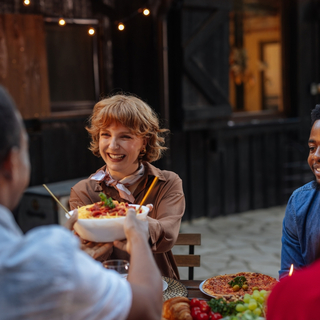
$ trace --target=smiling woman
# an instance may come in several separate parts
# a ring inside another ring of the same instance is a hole
[[[135,135],[125,126],[119,123],[113,123],[105,129],[100,131],[99,144],[99,148],[101,156],[105,162],[112,177],[117,180],[120,180],[124,177],[136,171],[139,166],[139,162],[138,158],[139,154],[145,150],[146,143],[146,139]]]
[[[149,242],[158,266],[163,276],[178,279],[179,275],[171,250],[178,236],[181,219],[184,213],[185,201],[181,180],[177,174],[159,169],[149,163],[158,160],[166,149],[164,135],[168,130],[159,128],[159,121],[153,110],[145,103],[137,97],[118,94],[102,100],[95,105],[90,121],[90,125],[86,128],[91,136],[90,150],[97,156],[104,160],[105,165],[87,179],[81,181],[71,189],[70,202],[71,209],[94,203],[100,201],[99,193],[103,192],[109,197],[120,202],[139,204],[145,195],[155,176],[159,178],[145,202],[152,204],[153,208],[149,213],[147,218],[149,226]],[[111,259],[129,259],[129,254],[113,246],[100,260]]]

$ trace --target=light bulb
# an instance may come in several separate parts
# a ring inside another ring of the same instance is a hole
[[[65,20],[61,18],[60,20],[59,18],[59,24],[60,26],[64,26],[66,24]]]
[[[125,27],[123,23],[119,23],[118,25],[118,29],[121,31],[122,31],[126,28]]]
[[[143,11],[143,14],[146,16],[150,14],[150,13],[149,9],[145,8]]]
[[[95,29],[94,28],[90,28],[88,31],[89,35],[94,35],[95,31]]]
[[[26,6],[30,5],[30,1],[28,0],[24,0],[24,2],[23,2],[25,6]]]

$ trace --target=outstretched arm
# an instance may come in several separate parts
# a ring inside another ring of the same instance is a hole
[[[127,243],[120,241],[115,241],[114,245],[122,250],[126,250],[131,256],[129,273],[127,278],[132,288],[132,304],[128,318],[129,320],[142,319],[159,319],[161,314],[162,302],[162,285],[160,272],[155,262],[148,243],[148,226],[146,221],[139,221],[136,217],[136,213],[134,209],[129,209],[126,218],[124,228],[127,239]]]

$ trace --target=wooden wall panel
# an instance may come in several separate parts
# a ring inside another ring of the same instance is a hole
[[[287,199],[287,195],[285,193],[285,186],[284,175],[285,169],[284,165],[286,157],[285,152],[283,152],[283,146],[285,145],[286,137],[284,134],[278,134],[277,145],[278,143],[277,150],[279,156],[278,160],[280,164],[278,168],[277,169],[277,176],[278,174],[277,183],[278,188],[277,191],[277,203],[286,203]]]
[[[168,151],[170,154],[171,165],[170,168],[173,172],[177,173],[182,180],[183,184],[183,188],[187,204],[184,219],[188,218],[188,216],[190,220],[189,212],[191,215],[191,210],[189,210],[189,199],[190,201],[188,186],[189,185],[188,181],[189,177],[188,166],[190,163],[187,158],[187,137],[185,133],[180,133],[176,132],[171,135],[170,141],[170,148]]]
[[[298,137],[299,135],[297,131],[292,131],[291,134],[283,138],[284,140],[284,146],[285,150],[284,154],[282,176],[283,180],[282,184],[283,184],[282,194],[285,199],[289,197],[295,189],[308,182],[314,179],[314,176],[309,167],[307,163],[308,150],[307,145],[307,140],[304,144],[299,143]]]
[[[223,166],[222,157],[222,153],[219,151],[217,141],[217,136],[207,141],[207,153],[208,165],[206,170],[207,178],[207,188],[206,193],[208,209],[208,217],[214,217],[220,215],[222,211],[221,209],[222,205],[222,200],[220,196],[221,193],[223,177],[222,172],[222,164]]]
[[[99,158],[95,157],[88,149],[89,143],[88,135],[85,129],[85,122],[80,119],[76,120],[66,120],[44,123],[42,131],[43,135],[42,145],[43,153],[43,175],[45,183],[60,181],[89,175],[103,165],[103,161]]]
[[[229,127],[222,127],[210,130],[200,130],[173,134],[171,141],[171,156],[172,170],[179,174],[183,181],[187,207],[184,219],[190,219],[204,216],[213,217],[251,210],[286,204],[293,190],[313,179],[306,164],[306,154],[304,148],[297,142],[299,123],[275,124],[268,125],[253,125]]]
[[[103,160],[94,156],[88,149],[89,143],[89,138],[85,128],[85,118],[79,118],[77,119],[69,119],[49,121],[48,120],[39,122],[39,131],[29,131],[31,169],[32,167],[30,186],[72,179],[89,175],[103,165]]]
[[[257,134],[251,137],[252,144],[251,146],[252,166],[251,171],[252,169],[252,186],[251,190],[252,194],[252,209],[256,209],[263,208],[264,204],[264,194],[265,190],[264,185],[265,170],[264,165],[263,142],[263,135]]]
[[[206,171],[207,167],[207,163],[205,145],[205,131],[197,131],[193,132],[187,132],[188,140],[188,147],[187,158],[190,159],[190,164],[188,167],[189,182],[188,195],[188,200],[189,210],[191,210],[193,218],[198,217],[207,216],[206,188],[207,184],[207,175]]]
[[[282,173],[283,167],[284,153],[282,149],[283,144],[282,143],[283,139],[283,135],[279,132],[277,132],[275,138],[276,152],[275,150],[276,155],[275,174],[275,203],[280,203],[283,199],[282,195],[283,185]]]
[[[237,160],[236,160],[238,156],[236,152],[236,140],[234,136],[232,137],[228,136],[227,138],[224,138],[223,142],[220,143],[224,145],[223,160],[223,192],[222,196],[223,206],[223,213],[228,214],[236,212],[236,203],[237,183],[238,183],[236,166],[237,168]]]
[[[49,97],[48,78],[46,58],[45,37],[43,20],[41,16],[33,15],[24,15],[6,14],[0,16],[0,84],[6,87],[12,96],[24,119],[47,117],[50,113]]]
[[[237,139],[237,161],[238,164],[237,169],[238,174],[237,195],[237,202],[238,200],[237,211],[242,212],[249,210],[251,206],[250,205],[251,189],[250,191],[251,173],[251,169],[250,148],[249,139],[248,135],[239,135]]]
[[[40,132],[34,132],[31,134],[29,134],[29,151],[31,167],[30,182],[31,186],[43,183],[42,177],[43,177],[43,160],[41,154],[42,156],[42,136]]]
[[[276,145],[276,133],[268,133],[264,135],[264,139],[263,143],[265,147],[263,151],[264,151],[264,163],[265,173],[264,171],[265,183],[264,203],[266,207],[276,206],[277,190],[277,169],[278,157]]]

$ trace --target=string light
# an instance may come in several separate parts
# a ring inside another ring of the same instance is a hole
[[[125,28],[124,22],[128,21],[129,20],[138,14],[142,14],[141,13],[145,16],[151,15],[150,14],[150,10],[148,8],[144,7],[142,7],[137,10],[129,15],[130,16],[121,19],[122,22],[118,23],[119,22],[114,23],[117,24],[117,27],[119,31],[123,31]]]
[[[30,1],[28,0],[24,0],[23,4],[26,6],[30,5]]]
[[[118,30],[122,31],[126,28],[125,27],[123,23],[119,23],[118,26]]]
[[[59,23],[60,26],[64,26],[66,23],[66,21],[62,18],[60,18],[58,23]]]
[[[143,14],[146,16],[148,16],[150,13],[149,9],[145,8],[143,11]]]
[[[59,17],[48,17],[44,18],[44,21],[50,23],[55,23],[61,26],[62,27],[66,25],[68,25],[67,29],[76,24],[84,25],[85,26],[84,33],[85,35],[87,31],[87,36],[92,36],[96,34],[97,30],[97,26],[99,22],[97,19],[90,19],[83,21],[79,19],[68,18],[64,18],[62,15]],[[66,30],[64,29],[66,28],[61,28],[62,29]]]

